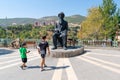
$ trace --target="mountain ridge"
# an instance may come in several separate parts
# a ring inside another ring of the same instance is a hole
[[[8,26],[13,24],[14,23],[19,25],[26,24],[33,24],[37,21],[41,22],[52,21],[57,21],[58,19],[58,17],[56,16],[44,16],[46,17],[37,18],[39,19],[35,18],[10,18],[0,19],[0,26]],[[86,19],[86,17],[85,16],[79,15],[78,14],[76,15],[66,16],[65,19],[67,21],[70,23],[80,24],[80,23]]]

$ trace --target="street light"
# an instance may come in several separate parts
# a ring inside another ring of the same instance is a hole
[[[119,29],[120,27],[120,22],[118,25]]]
[[[6,27],[5,32],[6,38],[4,40],[4,47],[7,47],[7,29]]]

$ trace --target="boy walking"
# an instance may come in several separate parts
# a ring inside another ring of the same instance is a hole
[[[45,64],[46,51],[47,53],[47,50],[49,55],[50,55],[50,51],[48,42],[46,40],[46,36],[43,36],[42,39],[43,40],[39,43],[38,48],[39,46],[38,51],[41,56],[42,60],[40,64],[41,66],[41,71],[45,71],[44,70],[43,68],[48,66]]]
[[[25,69],[23,68],[28,66],[26,66],[27,60],[27,55],[25,55],[31,51],[27,51],[26,47],[26,43],[22,43],[21,47],[19,48],[20,56],[21,56],[22,64],[20,67],[23,69]]]

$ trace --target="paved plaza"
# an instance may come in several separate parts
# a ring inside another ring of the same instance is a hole
[[[67,58],[57,58],[47,57],[46,60],[48,67],[45,68],[45,71],[41,72],[40,66],[40,56],[37,51],[37,49],[28,49],[31,51],[28,55],[28,60],[27,65],[28,67],[24,70],[20,69],[21,61],[18,49],[14,49],[0,48],[0,80],[120,80],[120,50],[118,49],[103,49],[105,48],[97,49],[91,49],[85,48],[85,53],[81,55],[75,57]]]

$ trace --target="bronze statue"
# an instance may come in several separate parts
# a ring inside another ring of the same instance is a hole
[[[65,15],[64,14],[63,12],[62,12],[58,14],[59,21],[60,22],[56,23],[54,32],[53,37],[53,46],[54,44],[53,50],[56,49],[57,49],[58,41],[60,43],[61,47],[63,47],[65,51],[67,48],[67,36],[68,26],[68,22],[64,20]]]

